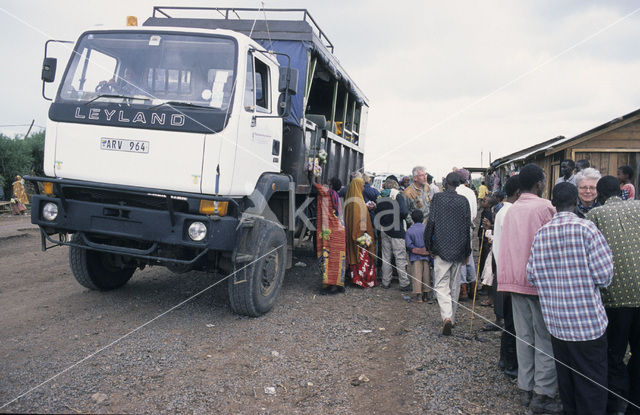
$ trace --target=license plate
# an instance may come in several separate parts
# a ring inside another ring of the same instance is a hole
[[[149,141],[135,140],[118,139],[108,138],[101,138],[100,143],[100,148],[104,150],[117,151],[131,152],[138,153],[149,153]]]

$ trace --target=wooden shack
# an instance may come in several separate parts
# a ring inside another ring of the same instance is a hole
[[[640,162],[640,109],[593,128],[574,137],[568,138],[560,136],[496,160],[490,165],[497,170],[502,178],[506,178],[510,170],[516,170],[528,163],[535,163],[542,167],[546,174],[547,182],[544,196],[548,198],[553,185],[559,176],[560,163],[565,159],[571,159],[575,161],[585,159],[589,160],[591,166],[597,169],[604,175],[611,175],[616,176],[618,167],[625,165],[632,166],[634,173],[633,183],[637,190],[640,184],[640,176],[639,172]]]
[[[550,173],[553,169],[552,165],[557,162],[558,166],[562,159],[562,155],[556,155],[548,157],[545,154],[546,150],[552,148],[555,143],[566,140],[565,136],[559,136],[500,158],[491,163],[491,170],[497,170],[501,180],[501,185],[503,187],[511,173],[519,171],[525,164],[532,163],[538,164],[545,172],[547,183],[542,197],[549,197],[550,191],[555,180],[551,181],[552,179]]]

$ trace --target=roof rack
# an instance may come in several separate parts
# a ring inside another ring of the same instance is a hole
[[[293,9],[271,8],[262,9],[258,8],[237,8],[215,7],[197,7],[175,6],[153,6],[153,18],[161,17],[169,18],[180,17],[185,17],[168,14],[171,12],[178,13],[186,11],[201,11],[212,12],[221,16],[226,20],[243,20],[256,18],[247,16],[243,19],[240,14],[258,13],[271,14],[277,14],[281,18],[285,13],[294,14],[302,13],[302,18],[290,18],[281,20],[291,20],[304,21],[310,24],[312,28],[325,47],[334,53],[334,46],[309,13],[307,9]]]

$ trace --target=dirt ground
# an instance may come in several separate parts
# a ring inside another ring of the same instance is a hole
[[[496,369],[499,334],[479,331],[483,322],[476,316],[473,334],[469,334],[470,312],[460,308],[453,336],[443,338],[437,306],[406,301],[395,283],[391,290],[348,288],[345,294],[321,296],[319,272],[310,251],[297,252],[295,260],[307,265],[289,270],[276,307],[268,314],[257,319],[232,315],[226,303],[226,280],[170,311],[165,312],[222,279],[222,275],[194,272],[178,275],[158,266],[138,271],[124,288],[104,293],[89,291],[75,282],[68,265],[68,248],[58,247],[41,253],[39,232],[24,218],[1,216],[0,229],[0,412],[90,413],[151,413],[314,414],[523,413],[517,402],[517,387]],[[491,320],[491,310],[479,306],[478,311]]]

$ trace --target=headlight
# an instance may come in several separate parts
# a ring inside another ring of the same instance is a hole
[[[55,220],[58,214],[58,208],[56,204],[51,202],[47,202],[44,206],[42,210],[42,214],[44,218],[48,221],[52,221]]]
[[[188,231],[189,237],[194,241],[201,241],[205,238],[207,231],[207,229],[204,223],[200,222],[194,222],[189,226]]]

